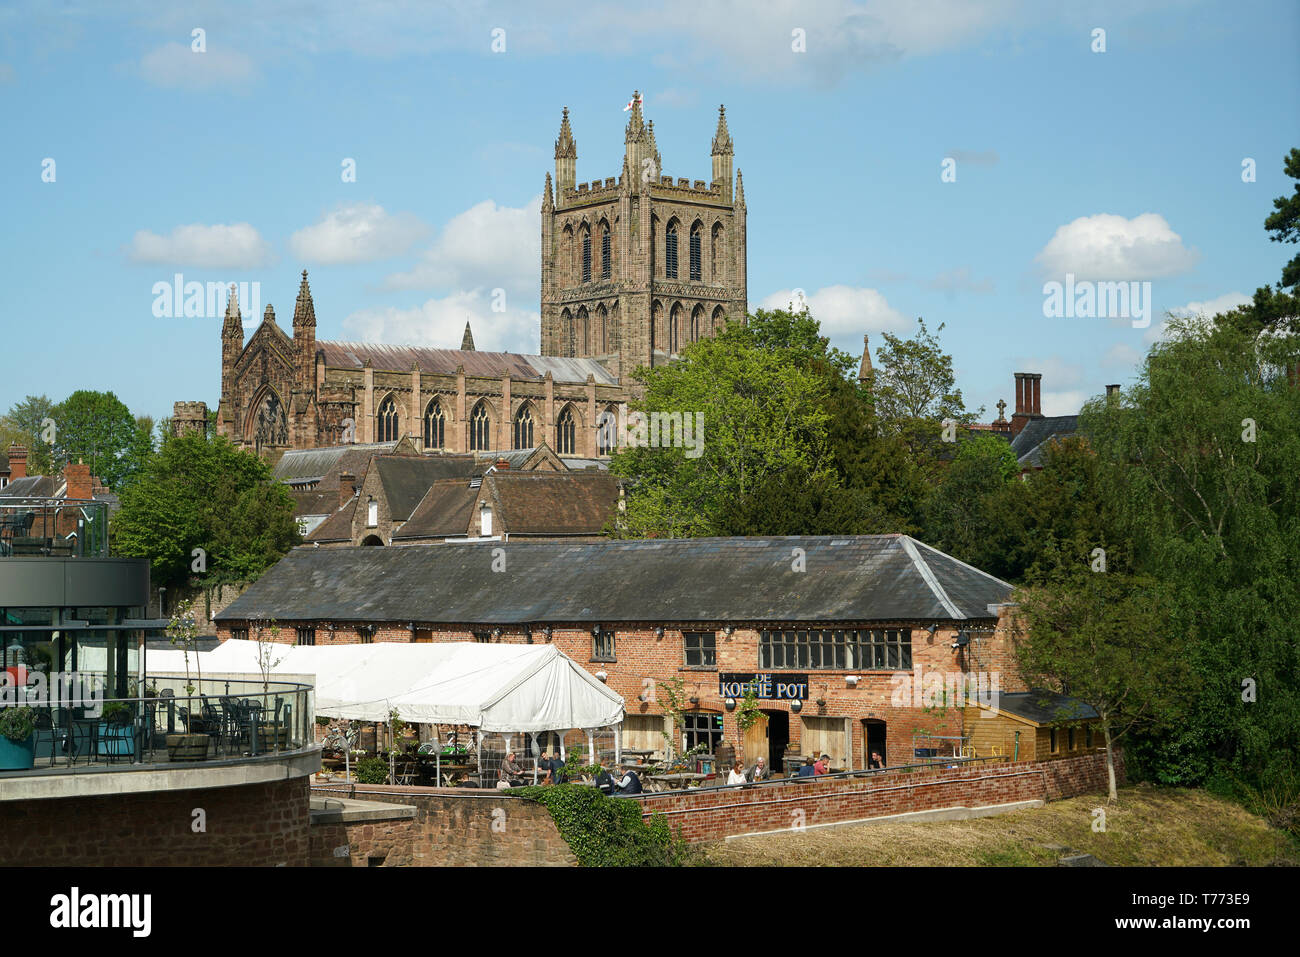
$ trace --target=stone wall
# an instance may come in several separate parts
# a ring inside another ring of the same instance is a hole
[[[318,825],[312,829],[311,858],[313,866],[359,866],[379,859],[387,866],[576,866],[577,860],[561,836],[549,812],[539,804],[494,791],[375,785],[359,785],[352,787],[313,787],[313,796],[335,796],[412,806],[417,810],[414,820],[365,821],[352,824]],[[334,850],[347,844],[349,857],[334,857]]]
[[[81,798],[47,798],[7,802],[0,806],[0,862],[5,865],[125,867],[138,866],[306,866],[309,858],[309,784],[306,776],[264,783],[197,790],[156,791]],[[195,833],[196,809],[202,809],[204,830]]]

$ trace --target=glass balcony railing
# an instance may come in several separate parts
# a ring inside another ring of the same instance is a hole
[[[132,697],[105,697],[94,692],[95,682],[84,677],[77,687],[53,687],[37,698],[26,688],[26,700],[5,704],[0,713],[13,707],[28,707],[35,731],[25,742],[8,742],[9,748],[0,750],[0,777],[16,773],[41,773],[109,765],[174,764],[264,758],[316,746],[311,685],[280,681],[204,679],[178,677],[149,676],[145,682],[145,694]],[[13,752],[14,744],[30,753],[30,765]]]
[[[39,557],[108,558],[108,503],[88,500],[0,497],[0,557]]]

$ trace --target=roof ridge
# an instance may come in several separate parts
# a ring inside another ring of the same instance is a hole
[[[918,545],[947,559],[961,566],[1010,589],[1015,589],[1014,585],[988,573],[926,543],[907,536],[914,545]]]
[[[915,548],[916,542],[909,536],[904,535],[899,537],[899,543],[912,562],[927,586],[949,613],[953,619],[960,620],[968,618],[952,601],[920,554]]]

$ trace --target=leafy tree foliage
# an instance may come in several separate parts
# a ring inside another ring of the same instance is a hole
[[[13,405],[0,421],[0,432],[3,436],[5,450],[13,441],[28,448],[27,474],[49,474],[54,471],[51,445],[44,441],[44,421],[52,416],[55,405],[46,395],[30,396]]]
[[[225,439],[190,435],[166,438],[158,452],[150,457],[139,477],[121,492],[121,508],[112,527],[118,554],[151,559],[154,585],[172,585],[191,581],[194,548],[205,550],[207,571],[198,580],[211,584],[252,580],[300,541],[290,493],[272,478],[268,465],[256,457],[240,450]]]
[[[117,490],[141,468],[149,439],[149,431],[145,430],[142,438],[140,428],[130,410],[113,393],[78,390],[51,411],[50,416],[56,423],[57,429],[53,452],[54,465],[57,469],[70,462],[82,462],[109,487]]]
[[[1300,148],[1292,148],[1284,160],[1284,173],[1296,182],[1292,195],[1274,198],[1274,212],[1267,217],[1264,224],[1272,241],[1294,244],[1300,242]],[[1300,287],[1300,253],[1284,266],[1281,281],[1282,286],[1292,288]]]

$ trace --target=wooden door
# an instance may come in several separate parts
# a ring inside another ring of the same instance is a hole
[[[758,718],[744,733],[742,742],[743,760],[746,767],[752,765],[758,756],[763,756],[766,760],[769,754],[768,731],[768,719],[764,716]]]

